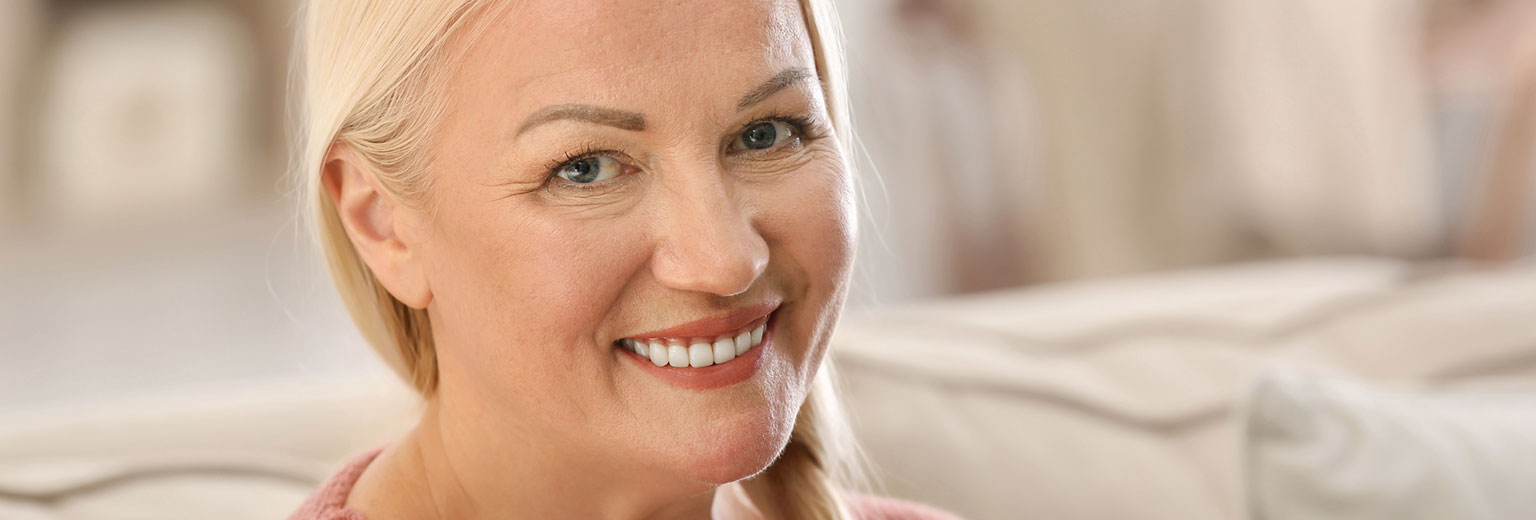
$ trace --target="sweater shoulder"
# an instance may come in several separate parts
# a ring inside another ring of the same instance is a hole
[[[336,473],[331,476],[318,488],[289,516],[287,520],[367,520],[366,516],[354,509],[347,509],[345,505],[353,487],[369,464],[382,452],[383,448],[379,447],[357,456],[350,460]]]
[[[923,504],[889,497],[853,492],[844,492],[844,497],[854,517],[860,520],[960,520],[959,516],[937,508]]]

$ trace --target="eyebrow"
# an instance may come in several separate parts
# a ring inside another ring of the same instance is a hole
[[[637,113],[589,105],[566,104],[545,107],[527,118],[517,131],[518,136],[537,126],[559,120],[577,120],[632,131],[643,131],[645,127],[645,120],[643,115]]]
[[[644,131],[646,124],[644,116],[638,113],[603,107],[579,104],[560,104],[546,107],[529,116],[515,133],[520,136],[535,127],[551,122],[563,120],[573,120],[608,126],[630,131]],[[794,67],[782,71],[750,91],[739,100],[737,106],[739,111],[760,103],[781,90],[816,77],[810,70],[800,67]]]
[[[737,106],[738,110],[743,110],[759,103],[781,90],[801,82],[814,78],[814,74],[806,68],[796,67],[783,70],[751,91],[740,99]]]

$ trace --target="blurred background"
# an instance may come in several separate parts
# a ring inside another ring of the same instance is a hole
[[[1536,249],[1536,4],[1522,0],[839,0],[848,40],[866,219],[851,309],[874,309],[971,293],[1204,269],[1240,263],[1347,255],[1411,262],[1455,260],[1493,267],[1530,256]],[[0,416],[278,381],[390,376],[351,328],[295,215],[286,174],[289,57],[297,3],[292,0],[5,0],[0,3]]]

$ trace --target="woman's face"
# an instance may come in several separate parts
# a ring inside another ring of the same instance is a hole
[[[438,347],[441,410],[518,443],[531,442],[572,462],[719,484],[750,476],[764,468],[786,442],[844,299],[855,237],[851,177],[828,117],[804,20],[796,0],[722,2],[702,0],[659,2],[532,0],[489,18],[479,39],[458,41],[446,117],[431,146],[432,212],[416,214],[401,238],[411,245],[432,296],[428,308]],[[751,330],[766,319],[767,336],[754,343]],[[626,338],[643,340],[645,356],[636,353]],[[672,367],[677,350],[685,352],[684,367]]]

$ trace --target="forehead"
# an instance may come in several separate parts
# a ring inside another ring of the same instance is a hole
[[[529,0],[487,11],[481,32],[462,56],[453,84],[456,96],[472,95],[466,88],[488,95],[497,105],[520,113],[558,102],[602,102],[636,110],[714,102],[732,105],[746,90],[786,68],[798,66],[814,70],[814,56],[797,0]]]

